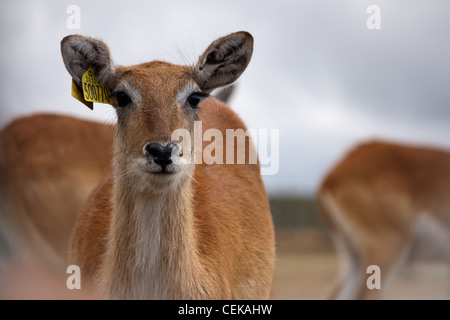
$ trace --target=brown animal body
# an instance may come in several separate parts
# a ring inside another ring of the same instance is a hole
[[[340,281],[333,294],[334,298],[372,299],[382,297],[390,281],[408,253],[418,226],[423,221],[429,221],[445,234],[450,232],[450,152],[430,148],[409,146],[379,141],[375,141],[358,146],[347,155],[331,170],[322,183],[318,192],[318,200],[324,217],[329,226],[342,260],[342,271]],[[381,289],[369,289],[366,282],[368,277],[367,268],[372,265],[380,266],[381,276]]]
[[[1,130],[0,138],[0,260],[7,262],[13,259],[21,259],[30,255],[44,263],[60,267],[66,265],[70,235],[79,213],[86,200],[98,184],[110,170],[112,151],[113,126],[59,115],[39,114],[16,119]]]

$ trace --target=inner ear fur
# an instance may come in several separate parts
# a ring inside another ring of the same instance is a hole
[[[79,35],[71,35],[65,37],[61,42],[61,51],[64,63],[67,70],[70,74],[77,85],[81,86],[81,77],[91,65],[96,71],[99,82],[111,88],[115,85],[115,68],[111,58],[108,46],[103,42],[99,40]]]
[[[231,84],[239,78],[249,64],[253,50],[253,38],[250,33],[242,31],[227,35],[214,41],[211,44],[200,57],[195,68],[195,77],[198,85],[204,92],[211,92],[213,89]]]

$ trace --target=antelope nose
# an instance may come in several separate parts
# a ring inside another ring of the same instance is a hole
[[[150,143],[145,146],[145,150],[146,156],[152,158],[154,162],[162,166],[163,169],[168,165],[172,163],[172,159],[171,158],[173,149],[177,146],[173,143],[169,143],[164,147],[159,143],[155,142],[151,142],[153,143]]]

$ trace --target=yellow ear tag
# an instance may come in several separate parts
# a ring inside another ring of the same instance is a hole
[[[93,110],[93,102],[89,102],[85,100],[82,92],[80,92],[80,91],[76,84],[74,80],[72,80],[72,91],[71,89],[72,96],[84,104],[89,108],[92,110]]]
[[[83,96],[73,80],[72,83],[72,95],[91,109],[93,109],[93,102],[112,104],[112,100],[109,96],[111,91],[105,86],[100,84],[98,81],[95,71],[93,67],[89,67],[87,71],[83,75],[81,80],[82,84]]]
[[[111,91],[105,86],[100,84],[98,81],[95,71],[92,66],[82,75],[82,83],[84,98],[86,101],[104,103],[108,104],[112,104],[112,100],[109,96]]]

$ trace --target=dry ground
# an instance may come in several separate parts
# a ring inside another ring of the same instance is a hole
[[[277,257],[275,275],[273,299],[325,299],[332,288],[338,273],[338,258],[329,238],[319,232],[292,230],[277,230]],[[447,262],[427,260],[429,261],[411,261],[407,263],[400,270],[387,293],[386,299],[450,299],[450,266]]]

